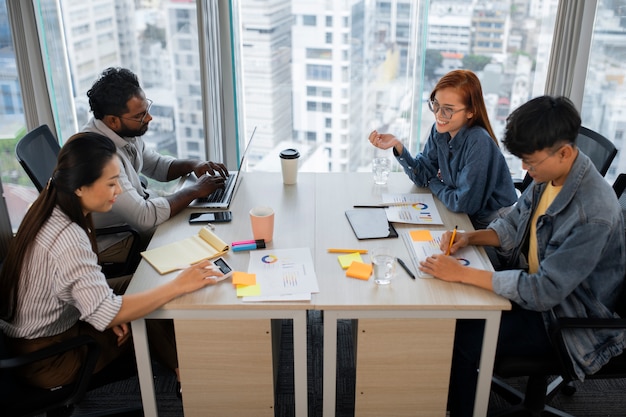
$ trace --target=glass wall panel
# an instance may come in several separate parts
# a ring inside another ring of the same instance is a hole
[[[583,105],[581,110],[583,125],[602,134],[614,143],[618,151],[616,158],[606,175],[607,182],[613,183],[620,172],[626,172],[626,159],[624,139],[626,128],[626,0],[599,0],[597,8],[588,68],[584,91]]]
[[[144,138],[146,144],[161,153],[182,157],[205,158],[205,146],[202,98],[200,82],[199,47],[195,0],[136,1],[132,0],[40,0],[39,3],[45,68],[57,123],[64,139],[82,128],[91,116],[86,93],[104,69],[110,67],[124,67],[133,71],[138,77],[147,97],[154,102],[150,110],[152,118]],[[168,190],[174,184],[165,184],[160,187]],[[152,188],[159,188],[159,183],[151,183]]]
[[[0,1],[0,173],[3,192],[13,231],[16,231],[29,205],[34,201],[38,194],[32,183],[15,158],[15,147],[18,140],[22,138],[26,132],[26,125],[21,90],[16,63],[15,53],[5,1]],[[4,210],[0,208],[0,214],[4,214]],[[0,219],[2,225],[4,219]]]
[[[558,0],[536,2],[515,0],[497,2],[482,0],[386,0],[301,1],[295,0],[240,0],[242,61],[238,74],[242,79],[244,104],[240,109],[248,132],[257,127],[251,164],[253,169],[276,171],[280,169],[278,154],[283,147],[298,147],[302,156],[301,169],[305,171],[367,171],[376,150],[366,140],[372,129],[396,134],[415,155],[423,146],[435,118],[425,104],[430,92],[440,77],[452,69],[465,68],[475,71],[481,80],[491,121],[497,136],[501,137],[506,116],[515,108],[530,98],[543,93]],[[521,177],[521,165],[516,158],[508,157],[513,175]]]

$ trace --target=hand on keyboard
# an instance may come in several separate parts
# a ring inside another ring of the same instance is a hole
[[[220,175],[201,175],[195,185],[201,192],[201,196],[206,196],[213,193],[217,190],[223,190],[225,187],[225,178]]]
[[[209,161],[198,161],[193,170],[197,177],[207,174],[213,176],[220,176],[224,178],[228,177],[229,173],[225,165],[220,163],[217,163]]]

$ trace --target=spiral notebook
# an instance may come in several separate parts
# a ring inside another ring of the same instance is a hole
[[[393,225],[389,222],[384,208],[362,208],[358,209],[347,210],[345,214],[358,240],[368,239],[391,238],[397,238],[398,234]]]

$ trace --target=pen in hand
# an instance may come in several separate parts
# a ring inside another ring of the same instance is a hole
[[[453,245],[456,235],[458,226],[455,225],[455,227],[452,233],[452,235],[449,243],[448,248],[445,254],[447,256],[449,256],[451,253],[451,249]]]
[[[407,273],[407,274],[413,279],[417,278],[415,276],[407,266],[400,258],[396,258],[398,263]]]

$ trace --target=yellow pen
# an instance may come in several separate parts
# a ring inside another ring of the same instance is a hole
[[[449,256],[451,252],[451,248],[453,245],[455,237],[457,232],[457,227],[459,227],[455,225],[455,227],[452,233],[452,235],[449,243],[448,248],[445,254],[447,256]]]
[[[368,251],[364,249],[346,249],[332,248],[327,249],[328,253],[352,253],[367,254]]]

